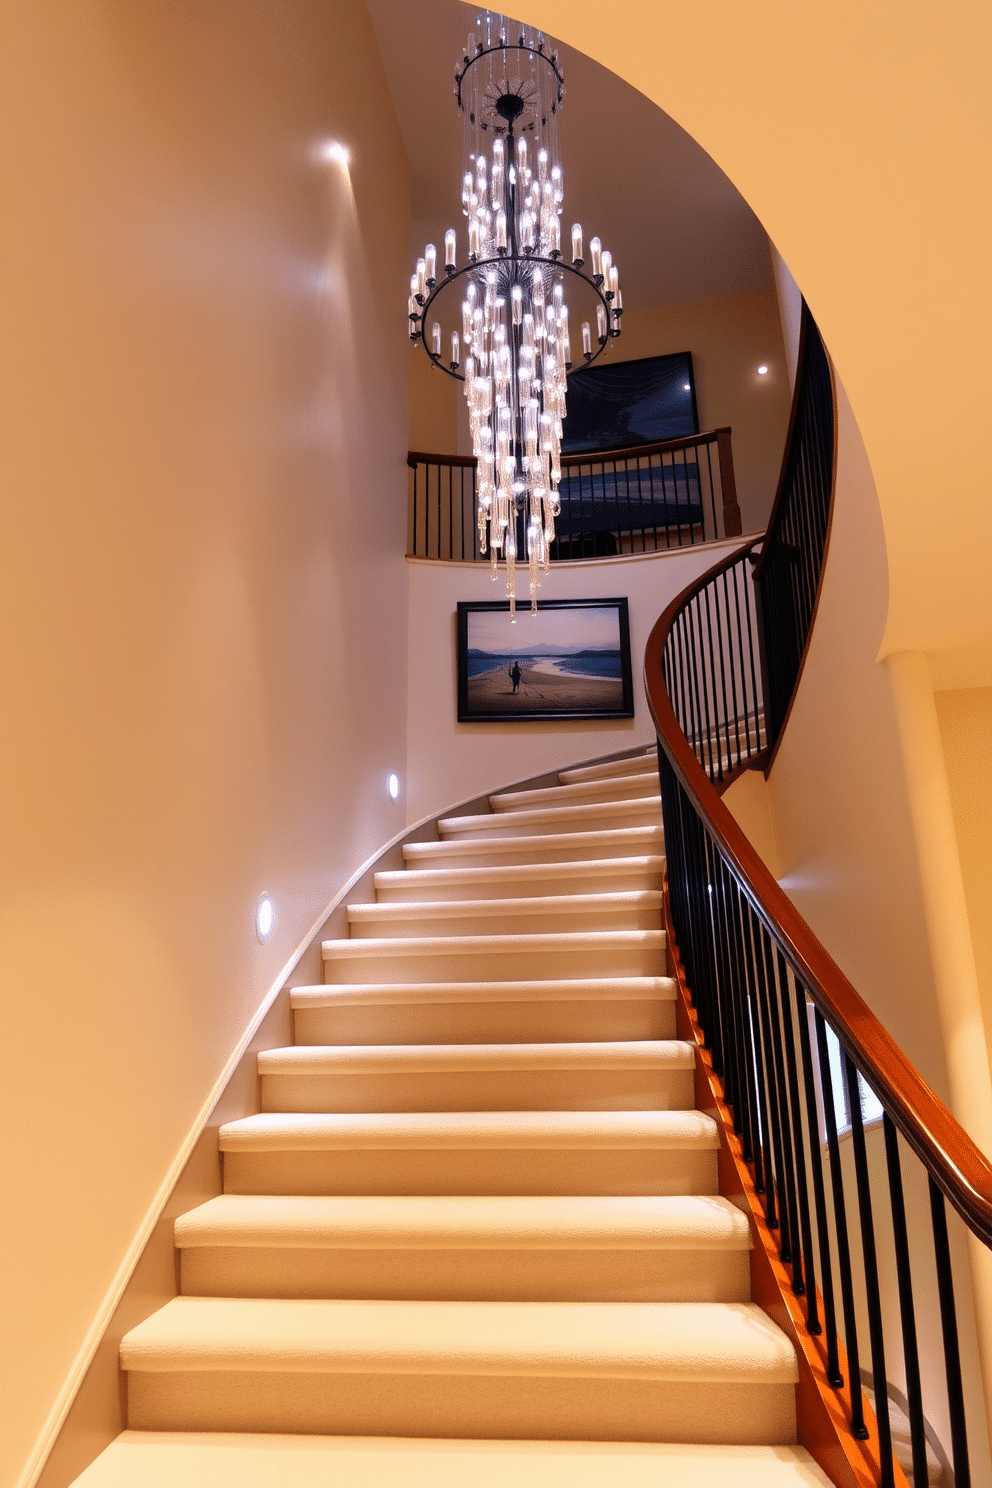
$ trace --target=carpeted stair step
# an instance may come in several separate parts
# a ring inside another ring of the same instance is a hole
[[[382,982],[523,980],[575,976],[618,977],[663,975],[666,969],[665,933],[659,929],[555,933],[551,934],[488,935],[324,941],[321,947],[325,982],[377,981]]]
[[[664,899],[660,890],[649,889],[624,892],[563,894],[407,904],[380,903],[348,905],[347,912],[350,938],[399,938],[443,936],[544,934],[573,930],[653,930],[661,926]]]
[[[404,844],[402,851],[405,863],[411,867],[486,867],[504,864],[548,864],[607,858],[626,858],[632,855],[663,854],[664,836],[661,823],[644,826],[626,826],[570,833],[560,836],[553,832],[482,839],[451,839]]]
[[[469,1302],[233,1299],[178,1297],[123,1337],[120,1362],[127,1375],[129,1426],[139,1430],[286,1432],[440,1437],[794,1443],[796,1360],[792,1344],[761,1309],[751,1304]]]
[[[658,760],[656,747],[651,747],[644,751],[625,758],[592,765],[572,767],[558,773],[558,779],[561,784],[569,784],[587,781],[615,779],[630,774],[639,774],[651,770],[657,772]]]
[[[520,809],[441,819],[438,823],[439,837],[443,840],[477,840],[495,836],[520,836],[575,833],[629,826],[661,824],[660,795],[648,798],[589,804],[547,806],[534,809]]]
[[[414,902],[419,904],[467,899],[511,899],[562,894],[624,893],[661,889],[665,861],[660,855],[642,855],[633,857],[552,864],[506,865],[481,868],[429,868],[381,872],[374,874],[376,903]]]
[[[653,769],[614,777],[568,783],[555,786],[495,793],[488,797],[493,812],[501,812],[585,804],[605,804],[618,801],[648,798],[659,799],[659,778],[656,764]]]
[[[830,1481],[805,1450],[796,1446],[730,1446],[630,1443],[493,1441],[255,1434],[157,1433],[126,1430],[77,1480],[79,1488],[269,1488],[413,1488],[504,1488],[511,1482],[518,1488],[673,1488],[690,1483],[696,1488],[829,1488]]]
[[[729,1302],[749,1300],[750,1229],[744,1213],[723,1198],[698,1196],[621,1198],[565,1197],[284,1197],[223,1195],[178,1218],[174,1234],[181,1256],[181,1290],[185,1295],[216,1296],[444,1300]]]
[[[291,1047],[264,1051],[257,1055],[263,1112],[456,1112],[481,1111],[684,1110],[693,1105],[694,1046],[686,1041],[669,1040],[598,1043],[492,1044]]]
[[[628,978],[491,982],[417,983],[301,986],[291,990],[296,1045],[427,1043],[431,1044],[553,1042],[567,1032],[569,1039],[590,1041],[675,1038],[675,981],[667,977],[632,977]]]
[[[714,1194],[717,1190],[718,1131],[712,1117],[695,1111],[519,1112],[376,1114],[256,1114],[221,1126],[219,1137],[225,1192],[246,1194],[407,1195],[617,1195]]]

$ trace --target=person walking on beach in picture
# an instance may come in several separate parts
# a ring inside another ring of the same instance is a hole
[[[521,670],[518,661],[515,660],[508,672],[512,682],[512,695],[517,693],[521,677]]]

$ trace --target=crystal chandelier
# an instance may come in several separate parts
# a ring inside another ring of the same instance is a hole
[[[591,316],[580,325],[583,364],[594,362],[621,329],[622,302],[617,267],[596,236],[589,241],[587,271],[580,223],[571,227],[570,252],[562,251],[563,179],[558,140],[558,119],[565,90],[558,55],[541,34],[488,11],[479,18],[456,65],[454,92],[464,120],[463,214],[467,219],[467,253],[460,257],[455,229],[445,232],[443,265],[439,273],[437,247],[428,243],[412,277],[408,314],[411,341],[421,340],[433,363],[464,383],[477,471],[477,518],[481,552],[489,551],[494,579],[500,556],[505,562],[511,615],[515,609],[517,564],[527,564],[532,611],[542,573],[547,571],[559,511],[560,452],[568,370],[574,365],[565,285],[585,297]]]

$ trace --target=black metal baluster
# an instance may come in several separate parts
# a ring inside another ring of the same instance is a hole
[[[749,906],[747,934],[745,938],[745,947],[750,995],[752,1056],[755,1068],[756,1090],[762,1157],[762,1174],[765,1196],[765,1215],[769,1230],[777,1230],[779,1226],[776,1198],[777,1175],[774,1168],[771,1138],[771,1125],[769,1105],[769,1083],[767,1078],[763,1050],[762,1022],[757,975],[757,965],[760,952],[759,937],[762,929],[753,910]]]
[[[769,963],[770,945],[766,928],[758,920],[756,924],[757,936],[755,948],[759,1018],[761,1028],[765,1071],[767,1080],[771,1143],[778,1191],[779,1251],[783,1262],[789,1264],[792,1259],[792,1240],[788,1191],[788,1178],[785,1164],[776,1062],[771,1017],[770,989],[767,982],[767,968]]]
[[[720,664],[721,689],[723,709],[720,732],[721,743],[720,748],[721,778],[731,767],[730,725],[726,679],[725,640],[720,601],[719,577],[713,587],[716,614],[717,648]],[[724,769],[723,762],[725,752],[727,763]]]
[[[827,1349],[827,1374],[829,1382],[838,1389],[844,1382],[839,1366],[839,1361],[831,1252],[823,1175],[822,1151],[809,1026],[809,1006],[803,984],[796,977],[795,986],[797,1021],[803,1063],[807,1126],[810,1143],[810,1167],[813,1184],[818,1243],[820,1256],[824,1319]]]
[[[953,1280],[944,1200],[944,1196],[928,1173],[928,1182],[935,1254],[952,1446],[952,1453],[955,1488],[970,1488],[971,1478]]]
[[[744,1036],[744,1014],[745,980],[742,969],[741,918],[736,882],[729,868],[721,861],[721,884],[728,939],[729,981],[732,1003],[735,1058],[735,1120],[742,1143],[742,1156],[747,1163],[753,1161],[753,1136],[747,1053]]]
[[[774,949],[770,935],[764,937],[770,1021],[782,1146],[782,1173],[780,1183],[780,1200],[784,1193],[793,1288],[795,1295],[802,1295],[804,1285],[799,1234],[795,1166],[789,1108],[780,1004],[780,992],[776,980]]]
[[[926,1443],[918,1344],[912,1284],[912,1270],[909,1252],[905,1207],[896,1128],[886,1112],[883,1116],[883,1128],[886,1152],[903,1344],[903,1356],[906,1379],[906,1392],[913,1458],[913,1477],[916,1485],[925,1485],[928,1479],[927,1470]]]
[[[713,530],[714,540],[718,540],[721,535],[721,524],[718,519],[715,501],[715,485],[713,477],[712,460],[712,444],[708,442],[705,447],[707,459],[710,497],[713,522]],[[702,484],[699,474],[699,451],[697,445],[696,450],[697,484],[699,491],[701,512],[705,510],[703,501]],[[721,491],[721,511],[722,509],[722,489]],[[705,522],[704,524],[704,542],[705,540]]]
[[[785,1053],[785,1063],[788,1080],[795,1158],[796,1191],[799,1210],[799,1230],[802,1252],[802,1287],[798,1289],[794,1269],[794,1289],[806,1295],[807,1330],[812,1336],[820,1333],[817,1301],[816,1282],[807,1176],[812,1167],[813,1155],[806,1162],[793,1021],[794,1017],[794,1002],[788,995],[790,975],[781,950],[777,948],[777,956]],[[811,1141],[815,1139],[815,1133],[811,1133]]]
[[[852,1060],[845,1054],[845,1065],[851,1106],[852,1134],[861,1234],[875,1399],[875,1413],[878,1427],[881,1469],[880,1488],[894,1488],[893,1458],[889,1414],[883,1326],[879,1297],[879,1279],[871,1195],[858,1073]]]
[[[863,1415],[863,1403],[860,1380],[860,1365],[843,1178],[835,1113],[833,1088],[826,1037],[826,1027],[819,1009],[815,1007],[814,1014],[825,1123],[829,1151],[836,1240],[847,1353],[850,1374],[851,1424],[852,1434],[859,1439],[866,1439],[868,1434]]]
[[[738,1095],[736,1048],[729,955],[729,936],[722,891],[722,864],[714,844],[707,836],[709,879],[709,897],[719,1001],[719,1018],[724,1058],[724,1100],[731,1109],[735,1134],[741,1135]]]

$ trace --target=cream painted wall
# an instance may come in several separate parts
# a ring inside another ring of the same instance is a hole
[[[777,485],[791,401],[788,369],[776,294],[768,292],[663,307],[652,311],[625,310],[623,337],[611,347],[610,360],[619,361],[688,350],[693,353],[700,430],[732,426],[735,470],[745,533],[764,529]],[[422,350],[411,354],[410,413],[410,447],[422,451],[472,453],[467,418],[460,418],[463,401],[461,385],[433,369]],[[755,369],[764,362],[771,370],[760,378]],[[451,444],[437,442],[452,437]]]
[[[831,954],[914,1064],[946,1101],[948,1090],[911,817],[900,756],[897,724],[886,667],[875,659],[885,620],[885,548],[878,507],[864,448],[843,387],[838,385],[838,470],[832,526],[817,615],[795,702],[767,785],[783,886]]]
[[[394,226],[409,199],[409,173],[364,5],[358,0],[213,0],[206,6],[159,0],[39,0],[2,9],[2,106],[4,465],[2,682],[4,1080],[2,1483],[14,1483],[31,1457],[146,1211],[233,1048],[300,938],[354,867],[402,824],[383,787],[388,769],[405,770],[406,706],[404,511],[408,368],[400,325],[406,297],[406,235]],[[263,888],[277,903],[276,931],[264,948],[254,940],[253,911]],[[351,170],[319,159],[314,148],[333,134],[352,149]]]
[[[992,687],[935,692],[935,701],[948,784],[987,1043],[992,1066],[992,795],[989,784],[992,767]]]
[[[773,291],[659,308],[652,311],[625,310],[623,336],[613,349],[614,355],[625,360],[685,350],[692,351],[700,430],[731,425],[736,480],[744,534],[765,530],[778,481],[791,403],[790,385],[777,298]],[[765,363],[770,371],[759,377],[756,368]]]
[[[890,577],[882,650],[946,651],[967,646],[992,650],[992,608],[988,604],[988,555],[992,548],[992,511],[983,436],[992,402],[992,368],[987,351],[992,320],[992,195],[989,190],[990,132],[986,103],[992,83],[992,10],[984,0],[949,0],[938,8],[918,0],[808,0],[800,7],[782,0],[740,6],[735,0],[711,0],[704,8],[631,0],[613,10],[606,26],[599,0],[523,0],[518,16],[596,58],[660,105],[711,155],[746,199],[791,269],[809,304],[849,394],[877,485]],[[968,431],[965,437],[942,441],[938,461],[925,451],[930,432]],[[705,86],[696,67],[672,67],[671,57],[705,57]],[[954,522],[933,522],[933,510],[956,512]]]
[[[456,602],[502,599],[506,590],[502,575],[494,586],[487,565],[409,560],[409,777],[407,787],[407,819],[411,823],[473,796],[568,764],[653,743],[655,736],[643,690],[643,657],[649,631],[670,600],[734,546],[735,542],[631,558],[569,563],[555,566],[542,587],[541,598],[627,596],[636,709],[634,720],[575,720],[552,723],[458,723],[456,684]],[[523,635],[529,616],[522,612],[516,626]]]

